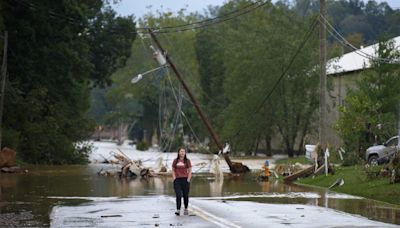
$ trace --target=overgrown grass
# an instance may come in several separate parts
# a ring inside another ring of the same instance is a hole
[[[288,158],[280,159],[276,161],[276,164],[290,164],[288,163],[293,164],[297,163],[304,164],[312,164],[309,160],[304,157],[306,156],[297,156],[299,157]]]
[[[335,168],[335,175],[321,175],[314,177],[310,177],[303,179],[298,180],[296,183],[299,184],[316,186],[328,188],[330,186],[339,178],[344,178],[344,186],[337,186],[332,188],[333,191],[349,194],[386,202],[394,204],[400,205],[400,183],[394,184],[390,184],[389,177],[379,177],[372,179],[368,178],[366,173],[362,166],[352,166],[348,167],[341,167]]]

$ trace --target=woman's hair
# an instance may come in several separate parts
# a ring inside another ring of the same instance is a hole
[[[184,162],[187,169],[189,165],[188,164],[188,159],[186,153],[187,152],[186,148],[182,147],[181,146],[178,150],[176,161],[178,161],[180,157],[179,154],[180,150],[183,150],[181,149],[185,150]],[[176,168],[176,164],[175,163],[174,168]]]

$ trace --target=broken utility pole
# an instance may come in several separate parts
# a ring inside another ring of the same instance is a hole
[[[205,125],[215,143],[220,150],[223,151],[224,147],[216,133],[209,122],[205,114],[200,107],[192,92],[191,91],[174,64],[162,47],[156,36],[153,31],[149,28],[149,32],[151,36],[161,53],[165,58],[167,62],[171,67],[184,89],[187,93],[190,99],[194,105],[201,119]],[[232,162],[227,154],[223,153],[224,158],[228,165],[232,173],[243,173],[251,171],[249,168],[241,163],[237,162]]]

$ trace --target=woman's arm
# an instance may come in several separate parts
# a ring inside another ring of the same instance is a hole
[[[174,181],[176,179],[175,168],[175,161],[173,161],[172,168],[172,175]]]
[[[187,177],[188,182],[190,182],[192,177],[192,167],[189,167],[188,170],[188,179]]]
[[[174,181],[176,178],[175,172],[175,168],[173,166],[172,169],[172,176]]]

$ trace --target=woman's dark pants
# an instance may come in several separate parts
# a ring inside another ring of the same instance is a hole
[[[181,199],[183,195],[184,200],[184,204],[185,208],[188,208],[189,200],[189,194],[190,184],[187,180],[187,178],[176,178],[173,183],[174,184],[174,188],[176,195],[176,202],[177,210],[180,210],[181,206]]]

